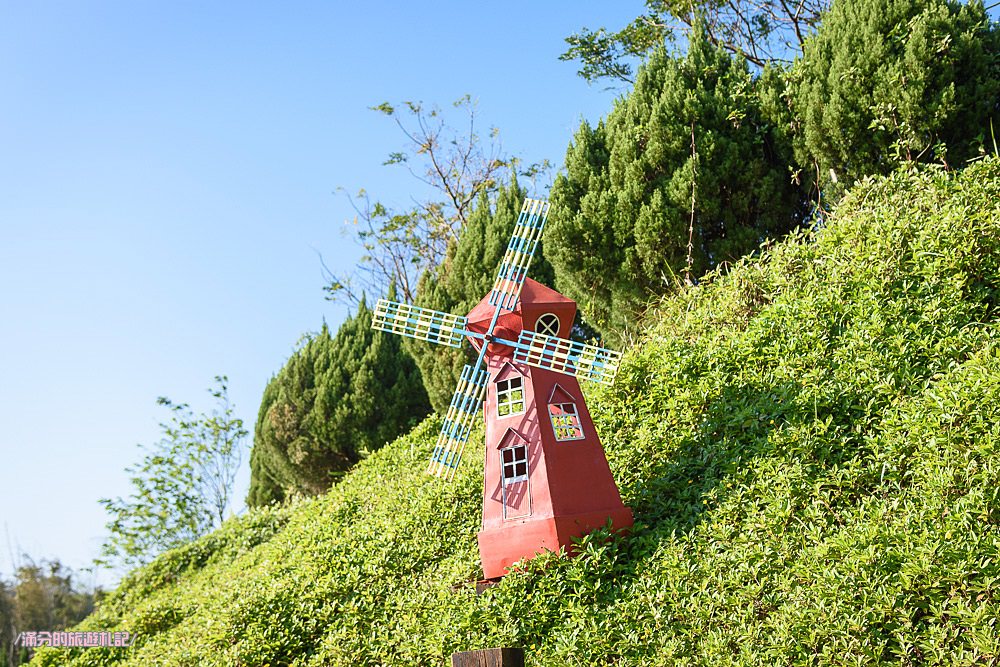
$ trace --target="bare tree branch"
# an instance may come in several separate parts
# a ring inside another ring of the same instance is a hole
[[[805,40],[818,24],[822,13],[828,8],[830,0],[646,0],[647,14],[638,18],[617,32],[584,29],[565,39],[570,48],[560,56],[560,60],[574,60],[582,63],[579,74],[589,81],[609,79],[632,84],[634,64],[640,61],[651,51],[677,35],[688,35],[699,16],[712,43],[744,59],[756,68],[762,68],[769,63],[787,63],[799,53]]]
[[[518,160],[504,157],[498,131],[492,128],[486,141],[478,135],[476,103],[466,95],[452,105],[467,117],[460,131],[448,124],[442,111],[436,107],[426,108],[419,102],[407,101],[400,108],[384,103],[372,108],[391,117],[407,142],[403,150],[390,154],[384,165],[402,164],[411,176],[430,190],[430,197],[411,197],[411,207],[397,211],[369,197],[364,190],[348,198],[355,213],[350,234],[365,253],[358,266],[343,272],[332,271],[321,261],[326,281],[327,298],[356,303],[366,294],[385,294],[394,283],[400,298],[410,301],[414,300],[419,277],[427,270],[441,263],[449,245],[465,226],[474,203],[481,193],[493,194],[500,185],[504,170],[518,171]],[[546,162],[532,165],[519,172],[532,177],[549,166]]]

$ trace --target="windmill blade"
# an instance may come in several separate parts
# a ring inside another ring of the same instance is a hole
[[[466,328],[467,318],[401,303],[380,299],[376,304],[373,314],[372,328],[382,331],[458,348],[463,338],[467,333]]]
[[[574,375],[579,378],[609,385],[613,383],[622,357],[620,352],[525,330],[521,332],[515,347],[514,359],[535,367],[553,370]]]
[[[513,311],[516,306],[527,272],[543,230],[549,209],[549,202],[542,200],[526,199],[523,206],[504,257],[501,262],[497,277],[490,298],[490,304],[495,307]]]
[[[488,371],[478,366],[464,365],[458,386],[452,400],[430,462],[427,473],[451,480],[460,461],[474,421],[479,417],[485,393],[488,376]]]

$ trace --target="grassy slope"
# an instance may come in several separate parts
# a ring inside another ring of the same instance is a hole
[[[131,575],[80,629],[126,629],[140,634],[135,649],[42,650],[34,664],[132,665],[346,664],[443,665],[452,650],[513,644],[528,647],[529,664],[997,664],[1000,648],[996,618],[1000,612],[1000,357],[996,325],[1000,296],[1000,161],[974,165],[959,177],[899,176],[857,188],[825,230],[776,244],[765,256],[662,302],[644,339],[629,355],[614,388],[593,390],[590,403],[624,497],[637,516],[635,532],[622,540],[587,539],[579,559],[540,558],[479,598],[466,582],[476,578],[482,449],[472,451],[455,484],[441,485],[421,472],[438,424],[430,421],[365,461],[328,495],[284,509],[253,513]]]

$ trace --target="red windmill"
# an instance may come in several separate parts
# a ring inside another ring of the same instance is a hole
[[[511,563],[571,545],[571,540],[609,522],[615,530],[632,526],[632,513],[622,503],[577,378],[611,384],[621,357],[617,352],[568,340],[576,309],[575,302],[525,276],[545,225],[549,203],[528,199],[524,204],[492,291],[465,317],[383,300],[377,303],[372,321],[375,329],[455,347],[466,337],[479,352],[475,365],[465,365],[429,465],[430,473],[450,479],[458,464],[473,423],[485,401],[486,445],[484,480],[483,529],[477,534],[485,579],[502,577]]]

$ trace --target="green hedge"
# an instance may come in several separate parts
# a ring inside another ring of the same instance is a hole
[[[39,651],[35,665],[240,665],[443,665],[452,651],[500,645],[524,645],[531,665],[995,664],[1000,658],[997,619],[1000,614],[1000,343],[996,326],[1000,291],[1000,161],[994,158],[951,176],[931,171],[863,183],[846,200],[828,226],[775,245],[758,258],[661,302],[654,327],[627,357],[615,387],[592,390],[589,401],[616,477],[637,521],[632,535],[611,539],[600,532],[583,541],[579,558],[544,557],[477,597],[471,583],[480,573],[475,541],[480,509],[482,449],[471,451],[455,482],[447,486],[422,473],[438,424],[432,420],[362,462],[325,496],[226,525],[221,533],[168,554],[127,580],[80,629],[128,629],[140,634],[136,648]]]

